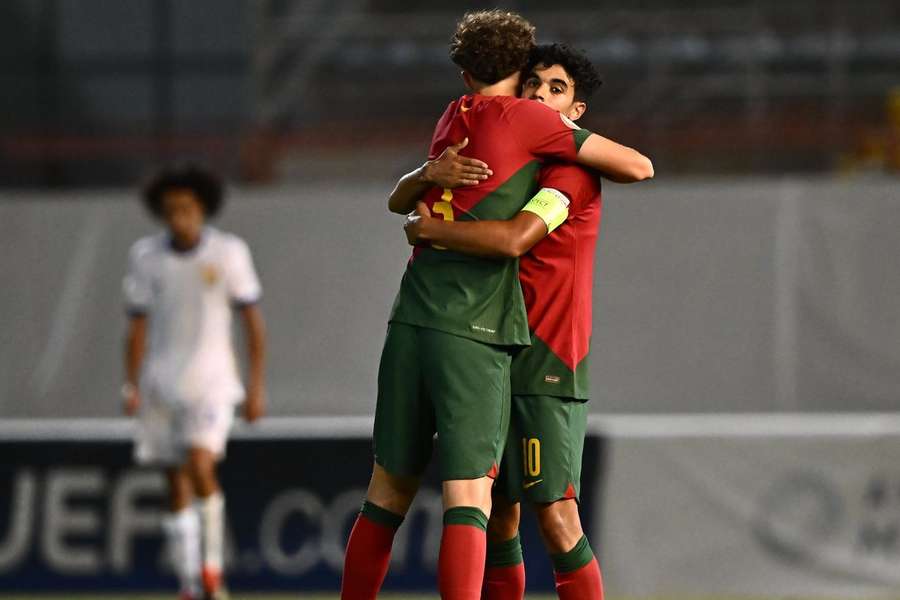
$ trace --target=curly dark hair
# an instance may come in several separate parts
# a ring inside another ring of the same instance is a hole
[[[574,82],[574,91],[575,99],[579,101],[587,101],[596,91],[602,82],[596,69],[590,60],[583,52],[573,49],[566,44],[560,43],[540,45],[533,47],[524,71],[526,77],[537,66],[549,67],[557,64],[561,65]]]
[[[201,203],[207,218],[214,217],[220,210],[223,203],[224,192],[222,179],[208,169],[192,164],[186,164],[162,169],[149,179],[143,188],[142,197],[143,202],[148,211],[157,218],[162,218],[162,203],[164,194],[168,191],[174,189],[187,189],[192,191]]]
[[[466,13],[458,24],[450,45],[450,57],[454,63],[470,74],[475,79],[487,85],[496,83],[521,70],[528,60],[529,53],[535,44],[534,28],[528,21],[518,14],[496,9]]]

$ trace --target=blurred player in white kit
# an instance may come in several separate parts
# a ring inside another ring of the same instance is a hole
[[[164,529],[174,567],[180,582],[182,600],[223,598],[224,497],[216,476],[216,462],[222,459],[236,404],[243,402],[243,415],[249,423],[259,418],[264,412],[264,324],[258,305],[261,289],[248,247],[242,239],[205,224],[222,207],[222,182],[212,173],[191,165],[161,171],[144,189],[143,201],[148,211],[166,227],[164,232],[138,240],[130,249],[128,273],[123,283],[129,318],[125,355],[126,377],[122,392],[127,415],[138,415],[135,457],[140,464],[164,466],[169,484],[170,513],[165,518]],[[248,349],[247,390],[241,383],[231,335],[232,310],[239,312],[245,329]]]

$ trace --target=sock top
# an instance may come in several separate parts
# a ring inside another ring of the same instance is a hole
[[[486,567],[510,567],[523,563],[523,556],[519,533],[514,538],[499,542],[494,543],[488,542],[487,548],[486,563]]]
[[[569,572],[577,570],[589,563],[593,560],[594,555],[586,536],[582,536],[581,538],[571,550],[565,553],[553,554],[550,557],[556,572],[561,573]]]
[[[394,530],[398,529],[404,520],[404,516],[392,512],[366,500],[364,501],[360,512],[362,516],[375,523],[389,528]]]
[[[488,517],[479,508],[475,507],[458,506],[449,509],[444,512],[443,521],[443,525],[467,525],[475,527],[485,532],[487,528]]]

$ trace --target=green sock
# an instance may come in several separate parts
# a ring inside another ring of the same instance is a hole
[[[368,501],[364,501],[360,513],[369,520],[375,523],[395,530],[399,528],[403,521],[404,517],[380,507]]]
[[[489,542],[487,546],[486,567],[511,567],[523,563],[522,550],[519,533],[514,538],[505,541],[494,543]]]
[[[595,557],[586,537],[584,535],[569,552],[557,554],[551,554],[550,557],[556,572],[562,573],[575,571],[589,563]]]
[[[480,529],[486,531],[488,519],[486,515],[477,507],[461,507],[448,508],[443,514],[443,525],[469,525]]]

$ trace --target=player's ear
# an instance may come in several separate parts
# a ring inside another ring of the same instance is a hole
[[[467,71],[463,70],[460,73],[466,87],[470,90],[474,90],[475,86],[474,87],[474,82],[472,77]]]
[[[587,108],[586,103],[582,101],[575,101],[570,107],[568,111],[566,116],[573,121],[577,120],[583,115]]]

